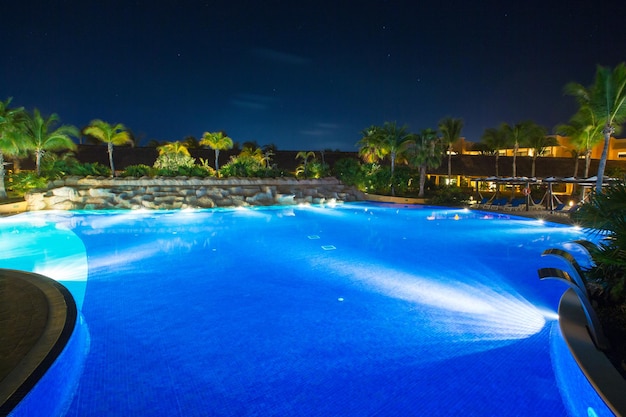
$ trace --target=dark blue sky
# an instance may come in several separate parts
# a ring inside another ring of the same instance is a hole
[[[255,141],[261,145],[273,143],[283,150],[355,149],[361,131],[369,125],[392,121],[408,125],[412,131],[433,127],[446,115],[465,119],[464,137],[477,142],[485,128],[530,119],[549,127],[567,121],[576,108],[572,99],[563,95],[563,86],[571,80],[590,85],[597,64],[612,66],[626,60],[626,5],[599,6],[590,1],[382,1],[292,1],[54,0],[43,2],[3,2],[0,18],[0,99],[14,98],[13,105],[58,113],[63,122],[83,128],[93,118],[126,125],[144,144],[152,139],[174,141],[189,135],[200,137],[204,131],[225,130],[236,142]]]

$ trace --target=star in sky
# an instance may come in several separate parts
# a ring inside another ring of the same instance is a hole
[[[124,123],[144,144],[153,139],[175,141],[190,135],[198,138],[206,131],[224,130],[237,142],[273,143],[283,150],[354,149],[363,128],[389,120],[408,125],[412,132],[434,127],[446,115],[465,119],[464,137],[477,142],[485,128],[531,119],[550,128],[567,120],[577,108],[571,98],[563,96],[562,87],[571,80],[590,85],[597,64],[613,66],[626,59],[619,45],[626,44],[626,31],[618,30],[625,6],[599,7],[595,4],[554,1],[513,2],[489,0],[480,3],[446,0],[429,4],[411,1],[268,1],[218,0],[207,2],[189,0],[160,2],[109,0],[64,0],[33,5],[17,2],[6,3],[0,21],[3,32],[3,52],[0,56],[0,99],[14,97],[13,104],[58,113],[63,122],[82,127],[94,118]]]

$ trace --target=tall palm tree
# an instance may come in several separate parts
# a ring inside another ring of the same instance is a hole
[[[602,132],[603,127],[593,116],[593,114],[588,107],[580,109],[577,113],[572,116],[567,124],[558,125],[555,129],[556,133],[569,138],[569,142],[574,149],[575,155],[584,155],[585,161],[584,178],[589,177],[589,172],[592,148],[603,139]],[[574,171],[574,177],[578,176],[578,158],[576,159]]]
[[[402,144],[402,149],[406,156],[409,165],[419,169],[419,188],[418,197],[424,197],[425,183],[427,170],[431,168],[437,168],[441,163],[442,148],[445,146],[437,136],[437,132],[432,129],[424,129],[418,134],[411,135],[410,139],[406,141]]]
[[[26,112],[23,122],[22,133],[23,131],[24,146],[27,150],[32,151],[35,157],[36,169],[37,176],[41,174],[41,160],[46,151],[71,150],[75,150],[76,146],[71,137],[79,137],[79,131],[75,126],[67,125],[63,125],[55,129],[53,128],[60,120],[57,114],[53,114],[46,118],[43,117],[38,109],[34,109],[32,115]]]
[[[383,159],[388,155],[390,159],[391,173],[391,194],[395,196],[394,181],[394,177],[395,165],[398,159],[402,159],[402,155],[403,143],[409,141],[411,136],[406,126],[397,126],[396,122],[386,122],[381,126],[372,126],[364,131],[364,136],[357,144],[359,147],[359,153],[366,162],[376,162]]]
[[[535,126],[533,122],[529,121],[526,121],[511,125],[504,123],[501,127],[505,133],[508,146],[513,145],[512,177],[517,177],[516,160],[520,146],[525,145]]]
[[[450,182],[452,169],[451,168],[451,159],[454,145],[460,138],[462,129],[464,125],[463,119],[449,117],[445,117],[439,122],[438,126],[443,143],[447,150],[448,160],[448,183]]]
[[[607,67],[597,66],[594,82],[590,88],[586,88],[576,83],[571,83],[566,86],[566,91],[576,98],[581,108],[588,107],[595,117],[603,126],[602,132],[604,139],[603,149],[598,168],[596,187],[596,192],[601,193],[608,152],[609,143],[612,135],[617,131],[626,120],[626,64],[620,63],[613,69]]]
[[[113,125],[98,119],[96,119],[91,121],[89,125],[83,130],[83,134],[89,136],[93,137],[107,144],[107,150],[112,176],[115,176],[113,153],[114,146],[120,146],[133,143],[131,136],[124,125],[120,123]]]
[[[495,176],[498,177],[499,175],[499,156],[500,150],[506,149],[508,143],[506,133],[502,125],[498,128],[487,128],[481,137],[481,141],[489,149],[493,150],[495,157]]]
[[[375,163],[381,160],[386,156],[385,151],[379,144],[379,138],[377,134],[379,128],[372,125],[361,132],[362,137],[356,145],[359,149],[358,154],[365,163]]]
[[[604,127],[602,132],[604,137],[604,143],[603,150],[599,164],[596,185],[596,192],[601,194],[602,188],[603,180],[608,154],[609,142],[612,134],[616,132],[626,120],[626,65],[621,63],[612,70],[607,67],[598,67],[596,74],[596,78],[592,92],[591,107],[604,122]]]
[[[560,146],[556,138],[552,136],[547,136],[547,130],[543,127],[535,125],[531,130],[529,135],[526,140],[526,144],[532,151],[531,160],[532,158],[531,173],[531,177],[535,177],[536,159],[544,154],[546,149],[553,146]]]
[[[0,199],[6,199],[7,195],[4,181],[6,173],[4,160],[5,156],[12,156],[17,155],[20,151],[18,132],[20,128],[20,122],[24,114],[24,108],[8,108],[13,98],[9,98],[5,101],[0,101]]]
[[[221,132],[212,132],[214,133],[206,132],[204,133],[202,138],[200,141],[200,145],[204,146],[208,146],[215,151],[215,169],[219,176],[219,163],[218,161],[220,150],[227,150],[233,148],[233,140],[224,133],[225,132],[219,131]]]

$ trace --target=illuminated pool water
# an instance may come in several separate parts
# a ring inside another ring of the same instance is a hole
[[[575,365],[559,333],[555,311],[566,285],[553,281],[538,281],[536,268],[554,265],[554,260],[539,256],[548,247],[572,248],[566,243],[584,236],[577,228],[507,216],[420,206],[348,204],[340,206],[157,212],[61,212],[31,213],[0,219],[0,267],[33,271],[59,280],[71,290],[82,316],[82,342],[61,360],[72,362],[67,392],[54,396],[66,416],[377,416],[452,415],[596,416],[611,415]],[[42,400],[34,394],[16,408],[13,415],[31,413]],[[41,383],[55,385],[56,378]]]

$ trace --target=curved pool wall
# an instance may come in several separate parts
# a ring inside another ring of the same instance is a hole
[[[551,357],[554,362],[553,365],[559,386],[559,391],[562,393],[566,392],[563,396],[563,406],[566,411],[565,414],[570,415],[611,415],[606,406],[602,407],[605,404],[600,400],[600,404],[596,404],[597,394],[594,398],[595,393],[592,389],[590,393],[588,383],[580,385],[580,392],[576,393],[579,388],[571,388],[570,384],[572,380],[571,376],[561,377],[559,375],[565,375],[569,372],[575,372],[578,368],[578,373],[581,373],[574,360],[568,361],[571,357],[569,351],[562,349],[563,345],[559,340],[560,335],[549,329],[553,329],[556,322],[552,322],[548,320],[544,328],[549,330],[543,330],[535,336],[532,336],[533,339],[547,332],[551,335],[549,337],[551,349]],[[81,321],[81,326],[77,327],[76,338],[72,338],[71,342],[63,353],[63,359],[59,359],[59,368],[51,368],[50,375],[53,375],[49,378],[43,379],[38,386],[38,391],[33,391],[33,396],[29,395],[25,401],[24,408],[16,409],[15,412],[26,413],[36,413],[41,406],[40,401],[48,402],[52,391],[60,387],[48,387],[48,385],[58,385],[54,380],[63,374],[74,375],[81,369],[83,361],[85,357],[85,352],[89,344],[89,339],[85,324]],[[400,210],[431,210],[427,216],[428,221],[435,222],[440,222],[444,225],[443,229],[448,229],[451,221],[453,222],[468,216],[465,211],[459,210],[439,210],[435,208],[422,207],[418,209],[409,207],[399,208],[392,207],[392,211],[377,214],[383,217],[389,215],[393,215],[394,210],[397,215]],[[145,221],[136,224],[132,226],[127,225],[124,220],[115,218],[118,216],[114,216],[110,215],[98,215],[93,219],[93,225],[87,228],[92,230],[96,230],[100,227],[110,227],[113,225],[120,225],[126,228],[126,231],[132,233],[128,236],[135,236],[143,230],[148,230],[143,228],[148,226]],[[85,225],[83,223],[87,224],[87,222],[78,212],[75,218],[73,215],[64,215],[56,217],[59,214],[52,214],[52,224],[55,224],[54,229],[61,231],[62,239],[69,241],[73,241],[72,237],[64,233],[74,227],[80,228]],[[397,281],[391,286],[386,282],[375,282],[375,270],[372,275],[366,279],[374,280],[366,283],[368,285],[373,285],[377,286],[379,292],[390,294],[397,294],[399,290],[405,298],[418,297],[424,296],[421,294],[411,294],[401,287],[403,282]],[[67,407],[65,398],[71,398],[75,391],[75,386],[72,382],[70,377],[67,385],[67,389],[63,387],[62,392],[53,395],[60,395],[56,398],[64,399],[55,405],[50,408],[54,413],[58,412],[62,413]],[[38,228],[45,232],[49,232],[50,228],[45,215],[36,220],[37,227],[28,216],[22,219],[32,223],[29,223],[34,226],[33,233],[38,234]],[[503,248],[501,256],[494,256],[494,259],[509,259],[518,255],[514,249]],[[282,216],[288,217],[299,216],[298,209],[278,209]],[[85,285],[76,285],[73,291],[76,291],[78,298],[84,298],[85,294]],[[313,234],[309,234],[308,239],[316,243],[324,243],[324,236]],[[581,406],[577,405],[572,405],[570,399],[573,398],[586,398],[590,395],[591,401],[584,400]],[[355,204],[354,206],[361,214],[368,211],[368,205]],[[84,245],[81,250],[81,245],[75,244],[72,250],[83,251],[77,258],[84,257],[86,260]],[[504,216],[489,214],[484,214],[485,218],[510,218],[517,221],[515,217]],[[338,248],[331,245],[321,245],[322,249],[328,253]],[[518,338],[508,330],[498,330],[502,332],[502,337],[509,337]],[[157,214],[152,214],[148,223],[154,223],[153,220],[162,215],[171,215],[168,213],[161,213]],[[90,253],[90,260],[98,262],[98,256],[94,253]],[[424,411],[432,414],[432,405],[423,407]],[[346,264],[334,262],[333,266],[339,268],[346,267]],[[385,245],[385,242],[378,242],[369,240],[368,244]],[[197,224],[191,228],[206,228],[206,224]],[[63,257],[70,259],[75,258],[67,251]],[[546,300],[540,300],[541,308],[546,308]],[[391,233],[399,233],[400,231],[393,228],[387,231]],[[468,308],[470,314],[473,307],[469,306],[457,307],[463,309]],[[54,264],[55,262],[53,257],[47,256],[46,259]],[[367,269],[365,268],[359,271],[359,273],[367,275]],[[358,285],[364,283],[363,278],[354,282]],[[370,216],[371,223],[375,222],[377,216]],[[309,410],[309,412],[302,413],[304,415],[317,415]],[[482,288],[485,294],[489,295],[490,291],[486,288]],[[587,408],[584,414],[580,414],[580,410],[584,409],[587,403]],[[496,290],[492,296],[497,298],[497,293],[502,290]],[[376,207],[370,209],[372,213],[380,209]],[[248,214],[255,216],[254,211],[247,210]],[[416,395],[416,398],[426,401],[421,395]],[[441,404],[439,408],[435,408],[434,410],[445,408],[445,404]],[[77,415],[75,409],[67,415]],[[455,379],[454,374],[450,374],[451,382]],[[549,410],[546,415],[559,415],[553,413]],[[477,358],[480,360],[489,360],[486,358],[482,359],[482,354]],[[561,361],[554,361],[555,354],[558,359],[564,359]],[[489,415],[488,410],[484,410],[483,415]],[[544,227],[539,226],[535,223],[527,223],[535,225],[532,227]],[[169,226],[159,225],[159,227],[163,227],[167,230]],[[556,285],[557,292],[563,288]],[[536,279],[536,276],[529,276],[528,279]],[[85,238],[85,230],[83,230],[82,240]],[[15,414],[18,415],[39,415],[37,414]],[[540,239],[550,240],[550,237],[544,237]],[[438,370],[438,373],[444,373],[444,369]],[[367,235],[367,230],[363,228],[363,233]],[[261,212],[257,210],[257,215],[262,216]],[[341,304],[345,301],[341,296]],[[3,230],[7,231],[0,227],[0,234]],[[554,240],[549,244],[554,246]],[[132,217],[137,215],[136,213],[129,216]],[[301,230],[294,230],[294,232],[301,232]],[[33,262],[31,266],[37,264],[37,262]],[[80,282],[83,281],[79,279],[74,282]],[[64,368],[70,370],[65,372],[63,370]],[[549,228],[557,226],[545,226]],[[172,234],[171,230],[166,234]],[[24,231],[20,230],[18,234],[20,234]],[[194,308],[191,304],[188,308]],[[520,331],[524,332],[526,331],[520,328]],[[480,346],[476,352],[480,352]],[[489,353],[490,347],[485,353]],[[522,294],[518,296],[521,300]],[[315,207],[310,210],[317,210]],[[546,286],[550,293],[549,286]],[[311,233],[308,229],[306,233]],[[491,350],[492,353],[498,352]],[[467,383],[458,387],[465,386]],[[126,220],[128,219],[128,215],[126,215]],[[463,353],[464,356],[469,354]],[[225,212],[233,212],[228,210]],[[503,233],[507,233],[506,229]],[[376,239],[380,239],[377,235]],[[99,267],[103,267],[100,263]],[[51,234],[56,235],[56,232]],[[553,287],[552,292],[555,292]],[[506,343],[501,345],[506,346]],[[55,372],[58,372],[55,377]],[[67,225],[74,225],[69,227]],[[53,270],[57,268],[50,268]],[[64,364],[61,362],[68,362]],[[520,305],[516,303],[518,307]],[[510,334],[508,336],[503,335]],[[413,404],[415,407],[417,404]],[[479,237],[477,240],[480,241]],[[469,355],[472,356],[471,352]],[[558,228],[553,230],[558,230]]]
[[[29,392],[13,409],[8,416],[13,417],[37,417],[64,416],[67,412],[77,391],[78,385],[89,349],[89,333],[83,317],[78,315],[72,334],[58,357]]]
[[[602,417],[614,415],[581,370],[577,362],[573,356],[565,339],[561,331],[559,324],[555,322],[552,325],[550,337],[550,348],[554,372],[558,382],[558,386],[565,406],[569,412],[569,415],[576,416]]]
[[[49,220],[50,213],[38,212],[20,214],[0,219],[0,268],[33,272],[53,279],[61,283],[70,291],[79,310],[82,308],[88,276],[88,263],[86,249],[82,240],[71,230],[73,215],[69,212],[55,212],[56,221]]]

